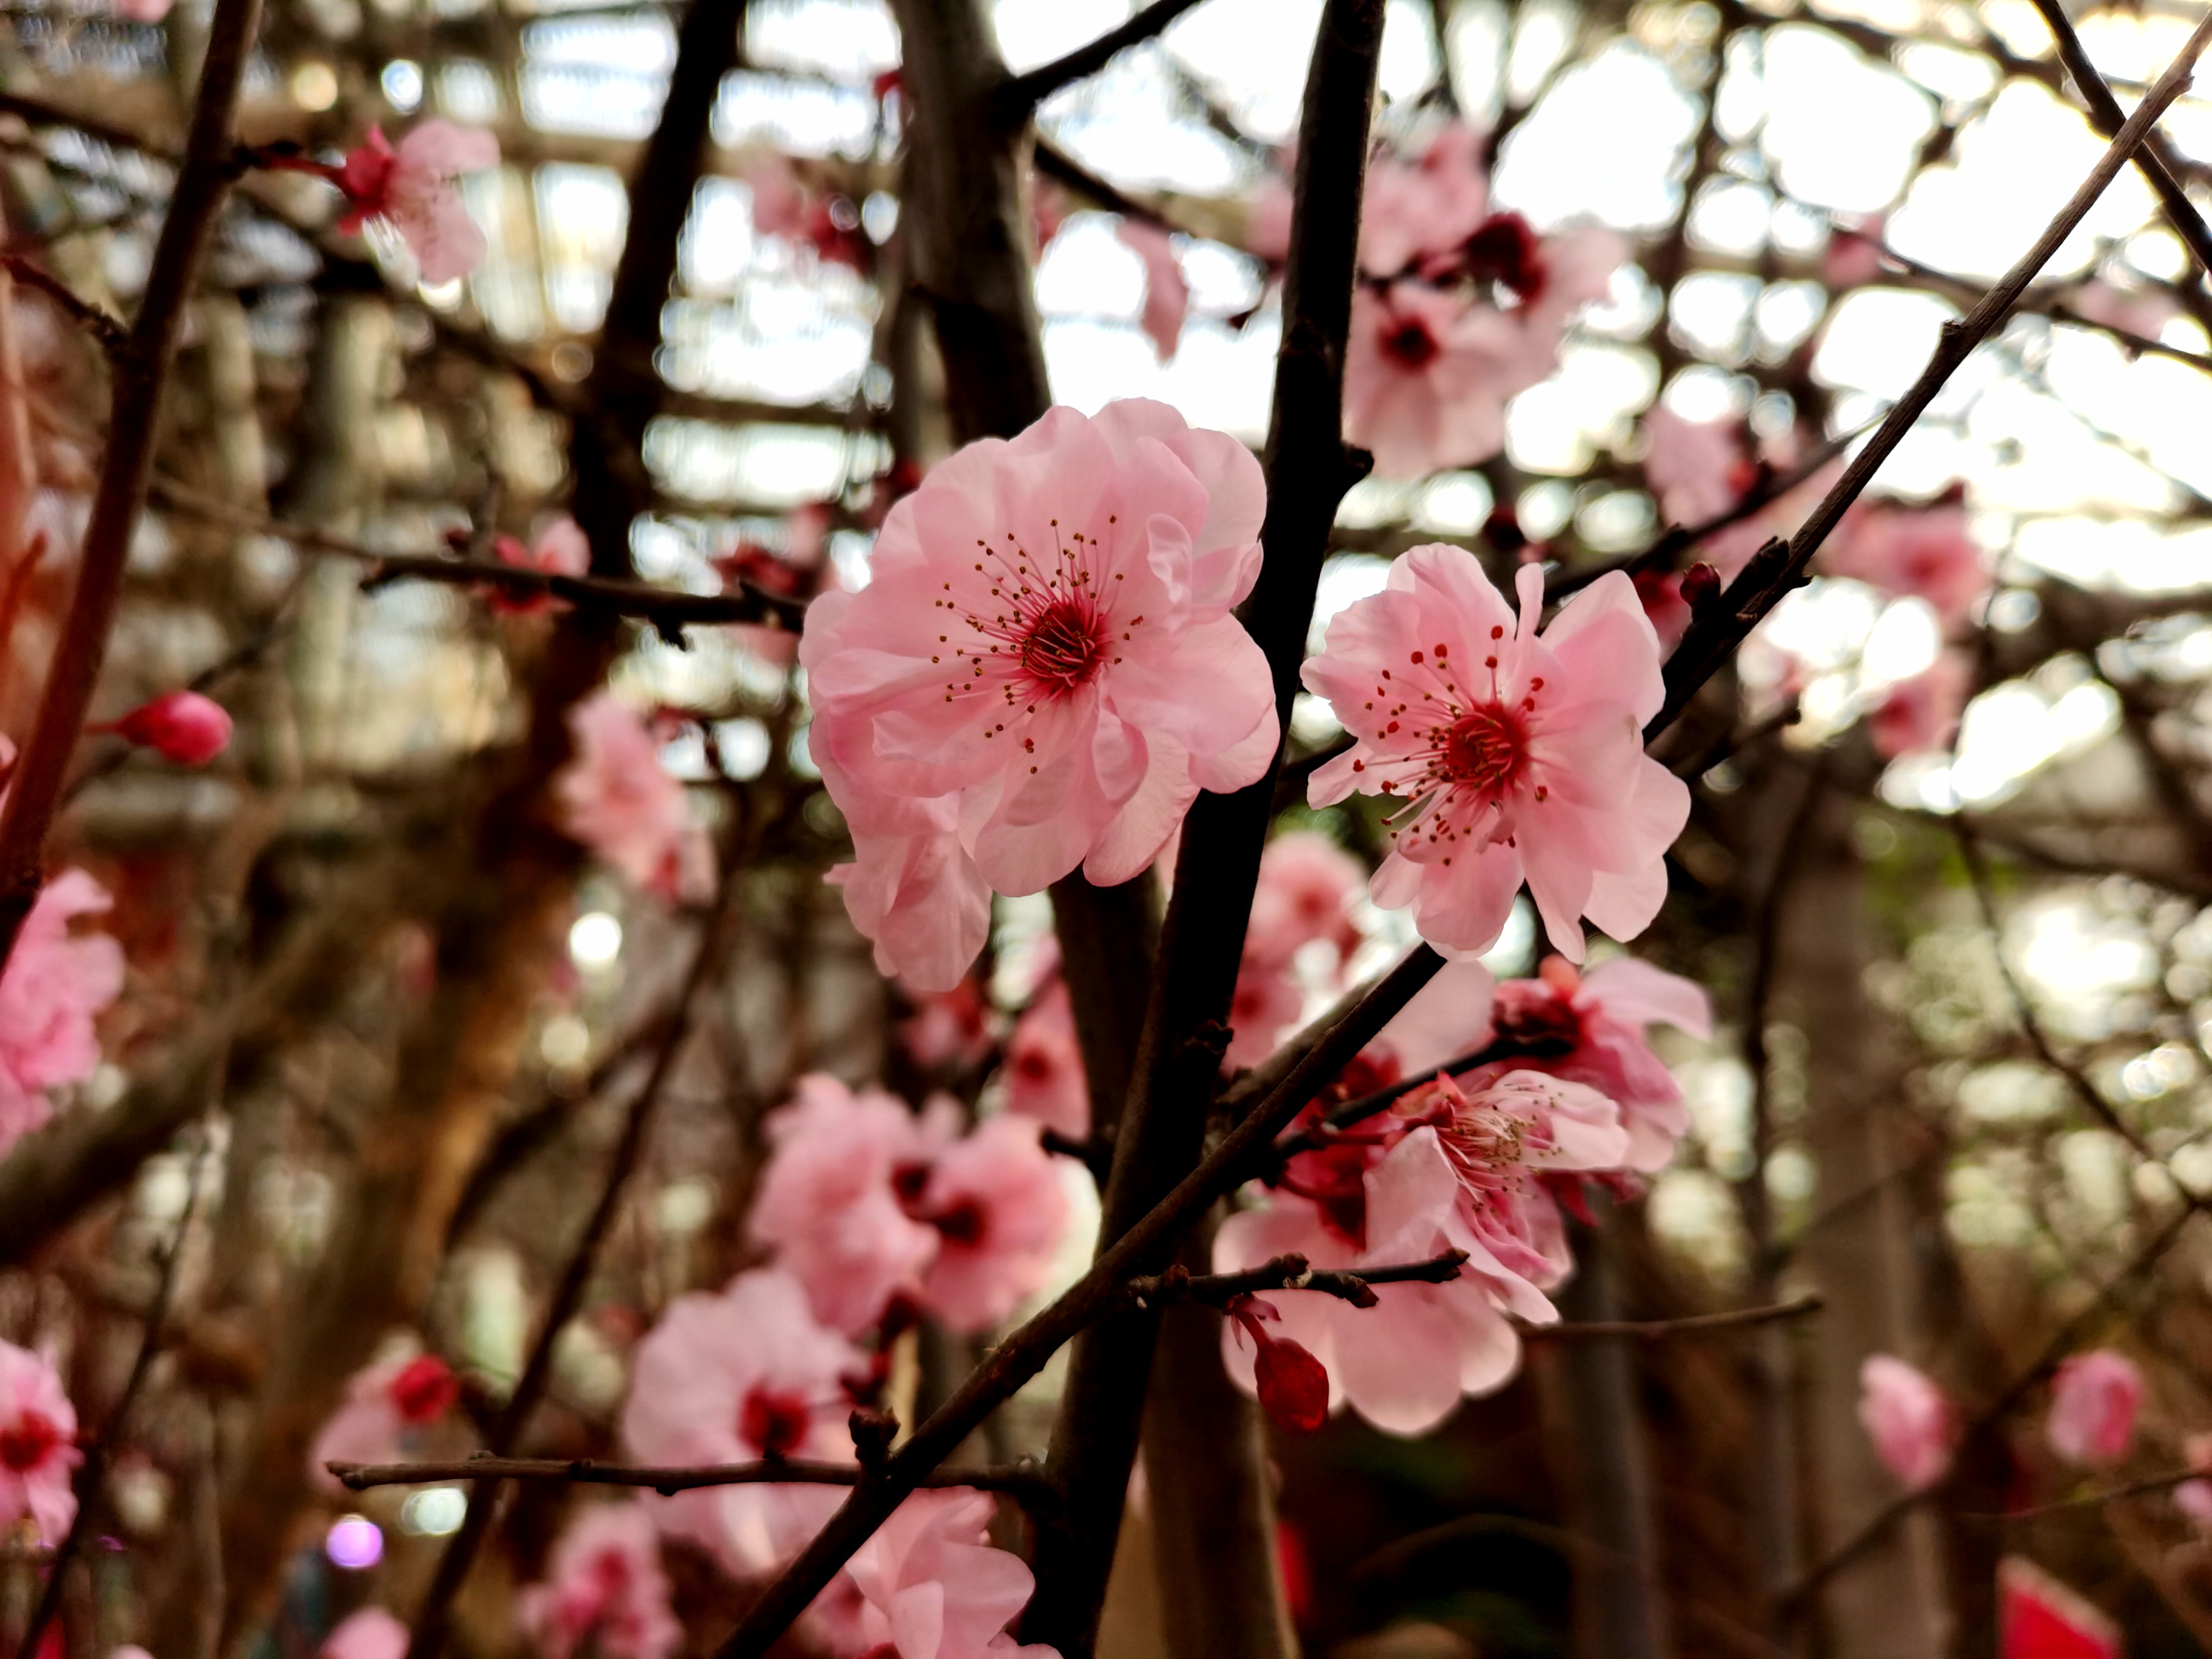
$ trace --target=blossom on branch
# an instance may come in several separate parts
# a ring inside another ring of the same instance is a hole
[[[1036,994],[1008,1040],[1002,1073],[1006,1084],[1006,1109],[1077,1141],[1088,1138],[1091,1128],[1091,1103],[1070,999],[1064,980],[1055,974]]]
[[[528,545],[508,535],[495,537],[491,550],[501,563],[554,575],[580,577],[588,573],[591,550],[585,532],[572,517],[562,514],[548,520]],[[536,614],[550,609],[554,602],[550,594],[509,593],[494,586],[489,600],[495,613],[514,615]]]
[[[986,1533],[994,1503],[987,1494],[953,1489],[911,1494],[853,1557],[845,1570],[860,1600],[857,1620],[860,1652],[873,1659],[1057,1659],[1057,1650],[1044,1645],[1021,1644],[1005,1628],[1027,1605],[1035,1583],[1032,1572],[1018,1557],[989,1545]]]
[[[1887,757],[1949,749],[1957,732],[1973,674],[1972,661],[1959,650],[1946,650],[1923,672],[1887,687],[1869,718],[1871,737],[1877,752]]]
[[[74,1408],[52,1364],[39,1353],[0,1340],[0,1532],[27,1518],[42,1543],[55,1545],[66,1534],[77,1511],[71,1473],[83,1459],[76,1445],[77,1421]]]
[[[1938,1385],[1919,1370],[1890,1355],[1870,1355],[1861,1364],[1859,1418],[1880,1460],[1910,1490],[1919,1491],[1933,1485],[1947,1472],[1952,1459],[1954,1430],[1951,1403]]]
[[[232,717],[210,698],[190,690],[176,690],[159,696],[112,721],[87,726],[88,733],[118,736],[134,745],[152,750],[173,763],[189,766],[204,765],[228,747],[233,727]]]
[[[800,651],[816,711],[809,745],[856,839],[857,866],[843,877],[849,915],[877,943],[878,962],[928,989],[954,983],[981,938],[982,892],[1034,893],[1079,867],[1099,885],[1124,882],[1155,859],[1200,789],[1236,790],[1264,773],[1279,738],[1266,658],[1230,612],[1256,580],[1264,489],[1256,460],[1225,434],[1191,429],[1164,404],[1125,400],[1091,418],[1057,407],[1014,441],[982,440],[941,463],[886,518],[865,590],[822,594],[810,608]]]
[[[867,1371],[866,1357],[845,1337],[816,1320],[801,1282],[780,1268],[742,1273],[720,1293],[691,1292],[678,1297],[638,1347],[619,1431],[625,1447],[641,1463],[686,1466],[744,1462],[775,1456],[852,1462],[854,1454],[848,1422],[853,1403],[846,1385]],[[838,1487],[786,1483],[701,1488],[649,1501],[663,1532],[706,1548],[733,1576],[757,1576],[775,1569],[804,1546],[842,1500]]]
[[[516,1600],[516,1623],[535,1643],[542,1659],[568,1659],[582,1651],[606,1659],[665,1659],[681,1647],[683,1632],[670,1607],[670,1586],[660,1565],[659,1537],[651,1516],[643,1504],[632,1501],[588,1507],[566,1528],[548,1559],[545,1581],[524,1589]]]
[[[1041,1146],[1038,1124],[1012,1114],[988,1118],[957,1139],[950,1138],[958,1109],[942,1096],[923,1119],[923,1133],[939,1144],[934,1155],[901,1171],[901,1186],[911,1194],[908,1212],[935,1231],[939,1244],[920,1286],[920,1302],[927,1311],[956,1334],[978,1334],[1002,1322],[1045,1282],[1071,1218],[1069,1201],[1055,1160]]]
[[[365,1367],[348,1382],[344,1401],[319,1433],[309,1453],[309,1468],[316,1484],[330,1492],[342,1488],[325,1466],[331,1462],[387,1463],[399,1459],[412,1436],[442,1421],[459,1399],[459,1382],[444,1359],[434,1354],[403,1351]]]
[[[1348,962],[1362,937],[1350,910],[1365,884],[1365,870],[1325,835],[1314,831],[1291,831],[1269,841],[1262,857],[1229,1020],[1233,1034],[1223,1061],[1231,1070],[1256,1063],[1272,1052],[1284,1030],[1297,1022],[1304,1008],[1304,993],[1297,976],[1296,959],[1305,946],[1325,940],[1333,950],[1338,970]]]
[[[1393,848],[1373,878],[1372,897],[1383,908],[1411,908],[1419,933],[1448,957],[1476,957],[1497,942],[1524,878],[1554,947],[1573,962],[1583,956],[1583,917],[1618,939],[1632,939],[1653,920],[1667,894],[1664,855],[1687,819],[1688,788],[1642,750],[1641,727],[1663,701],[1656,638],[1626,575],[1611,572],[1573,597],[1539,637],[1543,577],[1534,565],[1518,569],[1518,623],[1471,552],[1431,544],[1400,556],[1383,591],[1349,605],[1329,623],[1325,652],[1304,665],[1305,687],[1328,700],[1355,743],[1315,773],[1308,793],[1313,806],[1332,805],[1362,789],[1405,802],[1391,822]]]
[[[566,832],[642,889],[665,898],[695,902],[707,898],[714,884],[714,853],[705,828],[692,817],[685,788],[660,765],[660,744],[647,724],[611,692],[601,690],[576,705],[568,719],[578,752],[555,781]]]
[[[1971,535],[1965,507],[1954,501],[1921,509],[1880,503],[1853,511],[1822,550],[1823,568],[1828,574],[1859,580],[1893,597],[1917,596],[1932,605],[1947,629],[1955,629],[1969,620],[1973,606],[1993,585],[1979,545]]]
[[[2100,1349],[2070,1357],[2060,1364],[2053,1379],[2046,1434],[2052,1449],[2068,1462],[2087,1467],[2106,1467],[2121,1462],[2128,1455],[2143,1392],[2142,1378],[2134,1363],[2112,1349]]]
[[[469,215],[455,184],[461,174],[495,167],[501,159],[497,142],[489,133],[437,118],[418,123],[394,149],[378,126],[327,175],[346,196],[349,208],[338,228],[345,234],[356,234],[368,220],[381,220],[397,232],[415,256],[423,282],[434,284],[470,276],[482,264],[488,247],[483,235]]]
[[[125,981],[125,958],[118,941],[104,934],[72,933],[71,924],[80,917],[105,913],[113,902],[105,888],[82,870],[70,869],[56,877],[40,891],[0,978],[0,1156],[21,1135],[43,1125],[52,1114],[47,1090],[89,1079],[101,1060],[94,1018],[116,1000]]]

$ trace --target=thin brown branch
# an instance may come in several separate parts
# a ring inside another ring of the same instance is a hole
[[[486,1454],[460,1459],[377,1465],[337,1462],[324,1466],[349,1490],[484,1480],[543,1481],[646,1488],[665,1495],[696,1489],[751,1484],[809,1484],[853,1486],[866,1477],[862,1465],[811,1460],[765,1460],[738,1464],[690,1466],[631,1466],[592,1461],[502,1457]],[[1006,1493],[1026,1503],[1050,1497],[1042,1468],[1030,1462],[977,1468],[947,1467],[933,1472],[919,1484],[928,1488],[962,1488]]]
[[[1046,99],[1065,86],[1099,72],[1121,52],[1157,36],[1198,0],[1152,0],[1121,25],[1057,59],[1006,80],[996,100],[1000,116],[1009,125],[1018,125]]]
[[[2165,1494],[2190,1481],[2212,1480],[2212,1472],[2199,1468],[2189,1468],[2147,1477],[2110,1489],[2007,1511],[1964,1515],[1961,1518],[1999,1523],[2010,1523],[2094,1508],[2142,1497]]]
[[[1468,1255],[1453,1249],[1421,1261],[1351,1270],[1316,1270],[1304,1255],[1289,1252],[1254,1267],[1233,1273],[1193,1275],[1176,1267],[1161,1274],[1133,1279],[1125,1288],[1127,1296],[1139,1307],[1188,1299],[1217,1308],[1244,1295],[1295,1291],[1327,1294],[1364,1309],[1376,1304],[1371,1285],[1395,1283],[1447,1283],[1457,1279]]]
[[[157,244],[138,314],[127,340],[112,351],[107,447],[82,542],[76,584],[56,644],[33,726],[21,751],[0,817],[0,965],[3,965],[44,880],[44,848],[104,661],[132,537],[144,502],[163,402],[185,314],[231,181],[229,161],[237,101],[259,23],[260,0],[218,0],[205,50],[185,157]]]
[[[1680,1337],[1741,1331],[1806,1316],[1821,1310],[1825,1300],[1818,1294],[1807,1294],[1784,1302],[1707,1314],[1649,1321],[1564,1322],[1548,1325],[1522,1326],[1521,1334],[1525,1340],[1577,1341],[1612,1340],[1664,1340]]]
[[[1677,720],[1691,699],[1772,608],[1806,579],[1805,573],[1823,541],[1967,356],[2007,316],[2031,283],[2143,143],[2153,125],[2189,83],[2194,64],[2212,37],[2212,15],[2207,16],[2120,131],[2094,168],[2027,252],[1963,317],[1946,323],[1928,364],[1790,541],[1771,541],[1759,551],[1713,606],[1699,612],[1665,665],[1666,701],[1644,730],[1647,742]]]
[[[60,279],[24,255],[0,253],[0,264],[18,281],[46,295],[73,321],[84,329],[105,351],[112,353],[122,349],[130,337],[125,326],[100,307],[83,299]]]

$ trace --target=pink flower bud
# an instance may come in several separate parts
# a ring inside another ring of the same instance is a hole
[[[2102,1349],[2073,1356],[2059,1366],[2053,1382],[2051,1406],[2046,1431],[2053,1450],[2068,1462],[2085,1466],[2105,1466],[2118,1463],[2127,1455],[2143,1389],[2141,1376],[2133,1363],[2113,1350]]]
[[[233,731],[232,717],[215,702],[193,691],[173,691],[146,703],[106,728],[135,744],[153,750],[175,763],[191,766],[204,765],[226,749]]]

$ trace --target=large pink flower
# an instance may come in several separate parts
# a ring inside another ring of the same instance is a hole
[[[398,1618],[385,1609],[373,1607],[360,1609],[339,1624],[329,1635],[319,1651],[319,1659],[402,1659],[410,1643],[410,1631]]]
[[[0,1157],[19,1136],[41,1126],[52,1114],[46,1090],[89,1078],[101,1060],[94,1018],[113,1002],[124,983],[125,961],[120,945],[106,934],[72,934],[71,924],[77,917],[106,912],[112,902],[106,890],[85,872],[72,868],[44,886],[22,926],[15,950],[0,977]]]
[[[1040,1146],[1039,1125],[1021,1116],[1002,1115],[987,1119],[956,1141],[948,1132],[957,1108],[943,1099],[926,1115],[924,1132],[938,1138],[941,1147],[927,1164],[915,1164],[906,1179],[920,1184],[908,1212],[939,1234],[939,1247],[922,1280],[921,1304],[947,1327],[963,1334],[984,1331],[1005,1320],[1024,1298],[1042,1287],[1068,1226],[1071,1207],[1054,1158]]]
[[[308,1455],[311,1477],[325,1491],[335,1492],[343,1489],[325,1467],[330,1462],[390,1463],[399,1460],[412,1437],[441,1421],[459,1399],[459,1384],[449,1366],[437,1355],[403,1351],[371,1364],[349,1378],[343,1400],[317,1436]]]
[[[714,854],[704,827],[693,819],[684,788],[659,763],[660,745],[648,725],[611,692],[601,691],[579,703],[568,715],[576,756],[555,780],[566,832],[641,887],[668,898],[696,902],[707,896],[714,882]]]
[[[394,149],[378,127],[372,127],[365,142],[349,154],[332,178],[348,198],[349,210],[340,228],[351,234],[370,217],[382,219],[396,230],[415,255],[424,282],[434,284],[468,276],[482,264],[487,249],[484,236],[470,216],[454,182],[461,173],[493,168],[499,161],[498,143],[490,133],[433,118],[416,125]]]
[[[1918,1491],[1939,1480],[1951,1464],[1954,1427],[1951,1404],[1941,1389],[1921,1370],[1892,1356],[1878,1354],[1868,1357],[1861,1366],[1859,1416],[1881,1462],[1910,1489]]]
[[[1027,1604],[1034,1585],[1033,1575],[1018,1557],[989,1545],[986,1532],[994,1506],[988,1494],[955,1490],[916,1492],[907,1499],[854,1555],[846,1571],[860,1599],[857,1626],[861,1649],[873,1659],[1056,1659],[1057,1650],[1043,1645],[1023,1645],[1004,1631]]]
[[[74,1408],[52,1364],[36,1353],[0,1340],[0,1529],[10,1528],[27,1516],[43,1542],[57,1545],[68,1531],[77,1510],[71,1472],[82,1460],[76,1443],[77,1423]]]
[[[2133,1363],[2114,1350],[2100,1349],[2072,1356],[2059,1366],[2053,1380],[2046,1434],[2053,1450],[2066,1462],[2090,1467],[2110,1466],[2124,1459],[2130,1448],[2144,1389],[2141,1375]]]
[[[1850,515],[1822,551],[1823,568],[1830,574],[1860,580],[1892,596],[1917,596],[1929,601],[1948,629],[1966,623],[1975,603],[1991,588],[1991,580],[1980,548],[1969,533],[1966,513],[1962,506],[1943,505],[1922,509],[1877,504]]]
[[[1520,1340],[1506,1315],[1540,1323],[1558,1317],[1546,1292],[1571,1269],[1559,1213],[1542,1178],[1617,1168],[1627,1146],[1613,1103],[1583,1085],[1522,1071],[1468,1094],[1447,1080],[1413,1093],[1388,1120],[1401,1137],[1363,1176],[1360,1206],[1322,1206],[1285,1191],[1230,1218],[1216,1237],[1215,1269],[1235,1272],[1295,1251],[1317,1267],[1352,1268],[1424,1261],[1455,1248],[1469,1257],[1458,1279],[1443,1285],[1380,1285],[1376,1307],[1361,1310],[1332,1297],[1286,1291],[1269,1298],[1280,1312],[1279,1334],[1310,1351],[1329,1374],[1332,1411],[1347,1402],[1373,1425],[1396,1435],[1424,1435],[1450,1414],[1462,1397],[1499,1388],[1518,1367]],[[1224,1323],[1224,1352],[1231,1374],[1248,1391],[1255,1389],[1254,1358],[1233,1323]]]
[[[682,1646],[683,1630],[671,1611],[669,1583],[660,1565],[659,1540],[653,1517],[642,1504],[629,1502],[591,1506],[573,1520],[550,1553],[545,1582],[525,1589],[516,1599],[516,1622],[534,1641],[544,1659],[569,1659],[580,1650],[606,1659],[664,1659]]]
[[[1626,575],[1611,572],[1572,598],[1539,638],[1543,579],[1536,566],[1519,568],[1519,623],[1469,551],[1432,544],[1401,556],[1383,591],[1350,605],[1330,623],[1325,653],[1304,664],[1304,685],[1328,700],[1356,742],[1311,778],[1309,799],[1318,807],[1368,788],[1407,803],[1393,823],[1393,849],[1373,879],[1374,901],[1386,909],[1411,906],[1419,933],[1447,956],[1477,956],[1498,939],[1524,876],[1553,945],[1573,961],[1583,957],[1583,916],[1617,939],[1632,939],[1651,921],[1667,895],[1664,854],[1687,819],[1688,788],[1643,751],[1640,728],[1663,701],[1656,639]]]
[[[760,1269],[740,1274],[720,1293],[678,1296],[637,1351],[620,1432],[629,1454],[643,1463],[685,1466],[751,1462],[770,1455],[851,1462],[854,1452],[847,1424],[853,1404],[845,1381],[865,1375],[867,1358],[842,1335],[817,1322],[799,1280],[780,1269]],[[842,1500],[839,1488],[817,1485],[749,1485],[699,1489],[653,1502],[663,1531],[699,1543],[738,1577],[770,1571],[801,1547]]]
[[[824,593],[811,606],[800,651],[816,711],[810,742],[834,798],[856,825],[882,801],[934,802],[927,824],[885,826],[885,835],[954,838],[990,888],[1011,894],[1035,893],[1079,866],[1102,885],[1127,880],[1154,859],[1199,789],[1235,790],[1263,774],[1279,738],[1267,663],[1231,611],[1257,576],[1263,485],[1256,461],[1224,434],[1190,429],[1165,405],[1130,400],[1109,405],[1095,420],[1057,407],[1016,440],[978,441],[942,463],[890,511],[875,549],[871,584],[859,593]],[[950,859],[907,850],[900,867]],[[897,914],[896,900],[872,906],[878,923]]]
[[[896,1097],[874,1090],[854,1095],[834,1078],[815,1073],[799,1079],[794,1102],[769,1115],[766,1124],[771,1151],[747,1224],[752,1238],[775,1252],[776,1263],[805,1286],[816,1317],[838,1330],[856,1334],[877,1324],[895,1292],[914,1288],[939,1248],[936,1231],[908,1217],[894,1185],[897,1170],[919,1157],[919,1129],[913,1114]]]

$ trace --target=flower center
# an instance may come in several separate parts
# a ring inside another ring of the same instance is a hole
[[[1518,722],[1501,706],[1495,703],[1470,710],[1445,731],[1443,744],[1445,765],[1455,781],[1484,793],[1500,793],[1510,787],[1526,760],[1525,736]]]
[[[1476,230],[1466,246],[1465,258],[1468,273],[1477,283],[1501,286],[1526,302],[1540,296],[1548,273],[1540,243],[1528,222],[1517,213],[1496,215]]]
[[[1386,354],[1407,368],[1423,368],[1439,354],[1440,348],[1425,324],[1419,320],[1410,319],[1401,322],[1384,337],[1382,343]]]
[[[434,1355],[422,1355],[409,1364],[394,1379],[389,1389],[390,1398],[404,1421],[415,1424],[428,1423],[443,1416],[459,1397],[459,1382],[443,1359]]]
[[[1019,660],[1023,672],[1038,685],[1063,694],[1078,689],[1095,676],[1104,648],[1104,628],[1094,607],[1078,596],[1051,599],[1036,617],[1020,644]]]
[[[811,1418],[805,1401],[796,1395],[757,1387],[746,1395],[741,1409],[738,1427],[740,1437],[757,1448],[763,1458],[787,1457],[804,1442]]]
[[[985,1212],[974,1199],[963,1199],[943,1211],[924,1218],[939,1231],[947,1243],[963,1246],[974,1246],[982,1241],[987,1227]]]
[[[0,1467],[20,1473],[32,1469],[45,1461],[60,1443],[62,1437],[57,1426],[40,1413],[27,1410],[21,1413],[12,1425],[0,1431]]]

